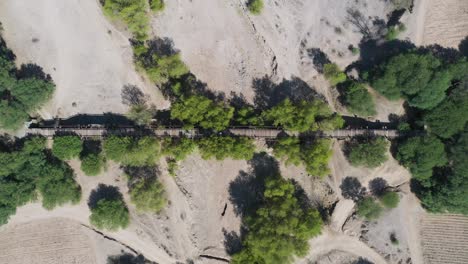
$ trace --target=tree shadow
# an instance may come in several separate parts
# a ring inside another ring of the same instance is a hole
[[[458,47],[460,52],[463,56],[468,57],[468,36],[466,36],[460,43]]]
[[[312,60],[312,62],[314,66],[318,72],[323,74],[324,65],[327,64],[331,63],[331,62],[326,54],[319,48],[310,48],[306,50],[308,55]]]
[[[17,70],[16,75],[18,79],[26,79],[33,78],[46,81],[51,83],[52,79],[51,76],[43,71],[43,68],[35,64],[27,63],[29,64],[22,64],[20,68],[20,69]]]
[[[144,93],[135,85],[128,84],[124,85],[121,92],[122,102],[125,105],[131,106],[134,105],[141,105],[146,103],[146,99]]]
[[[12,50],[11,50],[7,47],[6,43],[0,33],[0,56],[5,58],[9,61],[14,62],[16,58],[16,57]],[[0,25],[1,27],[1,23]]]
[[[402,8],[403,9],[398,9],[394,10],[389,14],[387,23],[386,24],[387,28],[390,27],[395,26],[400,24],[400,20],[402,16],[403,16],[406,11],[406,9]]]
[[[383,19],[376,17],[367,17],[362,14],[358,9],[352,8],[347,8],[347,15],[346,20],[350,23],[358,30],[356,31],[363,35],[363,39],[377,39],[381,37],[384,33],[387,25]]]
[[[147,261],[149,260],[145,259],[143,255],[136,255],[128,253],[122,252],[122,254],[118,255],[116,255],[108,256],[107,260],[107,264],[156,264],[155,262]]]
[[[353,264],[374,264],[374,263],[362,257],[359,257],[355,262],[354,260]]]
[[[350,199],[356,202],[362,199],[366,194],[366,188],[362,186],[360,182],[356,177],[352,177],[348,176],[349,177],[344,178],[340,186],[341,192],[342,192],[342,196],[346,199]]]
[[[386,180],[382,178],[378,177],[373,179],[369,182],[369,191],[375,196],[380,196],[384,194],[386,189],[388,185]]]
[[[112,128],[116,127],[121,128],[129,127],[130,128],[135,126],[134,122],[123,115],[111,113],[105,113],[103,114],[78,114],[65,119],[60,118],[56,119],[43,120],[36,125],[32,124],[30,127],[40,126],[43,127],[49,127],[51,128],[57,126],[65,128],[80,128],[93,127],[94,125],[101,126],[108,128]]]
[[[238,176],[230,183],[229,187],[230,201],[233,205],[236,215],[242,217],[254,214],[263,200],[263,194],[265,190],[265,178],[270,177],[279,177],[279,164],[274,158],[264,153],[256,153],[251,161],[249,161],[250,169],[248,172],[240,171]]]
[[[223,228],[222,230],[224,237],[224,241],[223,243],[227,254],[229,255],[233,255],[241,251],[242,247],[242,235],[237,234],[235,231],[228,232],[227,230]]]
[[[433,55],[437,58],[446,63],[452,64],[457,62],[463,57],[460,51],[454,48],[451,48],[443,47],[437,44],[432,44],[434,45],[429,45],[424,47],[420,47],[418,50],[419,53],[429,53]]]
[[[83,143],[83,149],[81,153],[82,156],[86,156],[90,154],[94,154],[97,155],[101,153],[102,151],[102,145],[100,140],[95,140],[89,139],[91,140],[84,140]]]
[[[267,75],[262,78],[253,80],[253,88],[255,93],[254,102],[256,109],[265,110],[271,108],[288,98],[294,103],[297,103],[304,100],[307,101],[311,101],[315,99],[320,99],[325,101],[324,97],[316,92],[305,82],[299,78],[293,77],[289,80],[284,79],[280,84],[275,84]]]
[[[123,169],[124,173],[128,175],[130,179],[129,178],[129,182],[131,182],[137,180],[153,180],[157,179],[160,174],[160,169],[156,166],[143,166],[139,167],[129,166],[125,166],[127,167],[123,167]]]
[[[99,184],[97,188],[92,191],[89,197],[88,201],[88,205],[90,209],[96,208],[98,202],[103,199],[112,200],[122,199],[123,201],[123,197],[120,192],[118,187],[103,184]]]

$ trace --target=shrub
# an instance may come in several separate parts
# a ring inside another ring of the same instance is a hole
[[[165,6],[165,4],[163,0],[149,0],[151,10],[154,12],[160,12],[164,10]]]
[[[252,159],[255,151],[255,146],[252,139],[244,137],[236,137],[238,138],[219,136],[212,136],[200,139],[198,142],[198,147],[200,151],[201,157],[204,159],[209,159],[214,158],[218,160],[222,160],[228,157],[237,160],[248,160]]]
[[[367,197],[360,201],[357,205],[357,214],[362,217],[368,220],[373,220],[378,218],[381,214],[383,209],[373,198],[369,197]]]
[[[99,154],[90,153],[81,158],[81,170],[88,176],[94,176],[98,175],[102,172],[105,165],[105,161],[103,156]]]
[[[156,160],[159,155],[160,148],[159,143],[155,138],[149,137],[143,137],[138,139],[127,137],[109,136],[104,142],[103,146],[105,155],[109,159],[127,166],[138,166],[151,165],[156,163]]]
[[[389,208],[396,208],[398,205],[399,201],[399,197],[397,193],[395,192],[387,192],[380,197],[379,198],[380,202],[382,203],[384,207]]]
[[[371,95],[368,91],[362,84],[352,81],[347,86],[344,95],[344,101],[346,106],[351,113],[361,116],[366,117],[376,115],[375,104]]]
[[[80,137],[76,136],[55,136],[53,142],[52,151],[53,155],[62,160],[69,160],[73,158],[78,157],[82,150],[83,149],[82,144]]]
[[[340,70],[337,64],[331,63],[329,63],[324,65],[324,72],[325,78],[329,81],[332,86],[336,86],[338,84],[346,81],[347,77],[345,73]]]
[[[130,220],[129,213],[124,201],[121,199],[109,199],[103,198],[99,200],[94,208],[91,208],[90,223],[99,229],[106,229],[112,231],[116,231],[121,228],[126,228],[129,224]]]
[[[263,0],[249,0],[247,4],[247,6],[249,10],[252,14],[256,15],[260,14],[264,7],[264,5]]]
[[[232,107],[226,107],[222,104],[216,103],[203,96],[195,95],[187,98],[183,98],[174,104],[171,109],[171,119],[177,119],[183,122],[186,127],[191,127],[198,125],[206,129],[212,129],[218,131],[223,130],[228,127],[233,116],[234,110]]]
[[[129,1],[123,0],[104,0],[103,6],[104,14],[109,17],[113,19],[117,19],[122,21],[127,24],[129,31],[133,34],[136,39],[141,41],[146,39],[148,37],[149,25],[149,18],[147,14],[147,0],[135,0]]]
[[[242,250],[232,257],[232,263],[236,264],[245,263],[292,263],[294,255],[303,256],[307,253],[309,249],[308,240],[321,232],[322,222],[319,212],[314,209],[303,209],[295,195],[295,186],[290,182],[281,177],[269,177],[265,182],[265,187],[264,196],[262,204],[255,214],[246,218],[246,227],[247,233],[242,243]]]
[[[289,99],[285,99],[284,101],[270,109],[262,113],[264,119],[272,122],[276,126],[282,126],[286,129],[293,131],[303,132],[319,130],[331,130],[342,127],[344,122],[342,118],[332,113],[326,104],[321,101],[317,100],[310,102],[302,101],[295,106]]]
[[[379,166],[383,164],[388,158],[386,153],[388,148],[388,143],[382,136],[377,138],[368,140],[367,142],[354,142],[348,145],[349,149],[348,158],[350,162],[353,166],[364,166],[370,168],[374,168]]]
[[[141,212],[151,212],[158,213],[164,208],[167,203],[165,196],[164,187],[159,181],[155,180],[140,180],[131,187],[130,192],[130,196],[131,200],[135,205],[137,210]]]

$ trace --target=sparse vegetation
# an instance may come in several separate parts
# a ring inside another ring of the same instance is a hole
[[[374,101],[371,95],[364,85],[354,81],[350,81],[345,85],[344,98],[344,102],[347,108],[351,113],[364,117],[372,116],[376,114],[375,105]]]
[[[378,218],[381,214],[383,210],[383,208],[371,197],[367,197],[358,202],[357,207],[357,214],[362,217],[368,220],[374,220]]]
[[[200,139],[197,143],[202,159],[209,159],[214,158],[218,160],[222,160],[227,158],[231,158],[237,160],[249,160],[253,157],[255,150],[255,146],[252,139],[244,137],[235,137],[237,138],[226,136],[212,136]]]
[[[343,127],[344,122],[342,118],[331,111],[326,104],[318,100],[314,100],[311,102],[302,101],[297,104],[293,104],[290,99],[285,99],[284,101],[270,109],[262,113],[264,119],[271,122],[276,126],[281,126],[288,130],[302,132],[321,130],[331,130]]]
[[[264,7],[264,5],[263,0],[250,0],[247,2],[247,6],[249,10],[252,14],[256,15],[260,14]]]
[[[58,136],[54,137],[53,145],[52,150],[53,155],[62,160],[69,160],[73,158],[78,157],[82,150],[83,149],[82,144],[80,137],[72,135],[68,135],[70,136]]]
[[[295,189],[293,184],[280,176],[268,178],[265,183],[265,188],[262,206],[258,209],[254,215],[247,217],[245,222],[247,233],[242,243],[243,247],[241,251],[232,257],[232,263],[236,264],[247,263],[291,263],[294,255],[299,256],[303,256],[309,251],[308,240],[320,233],[322,222],[319,214],[317,210],[307,209],[300,208],[299,202],[295,196]]]
[[[370,168],[374,168],[379,166],[383,164],[388,158],[386,153],[388,148],[388,142],[382,137],[377,137],[379,138],[370,139],[365,142],[359,141],[355,141],[347,144],[348,159],[353,166],[364,166]]]
[[[346,81],[347,77],[345,73],[341,71],[337,64],[333,63],[329,63],[324,65],[324,69],[323,69],[325,77],[330,83],[333,87],[341,83]]]
[[[141,125],[146,125],[150,124],[154,114],[155,110],[150,108],[145,104],[138,104],[136,105],[132,105],[130,108],[129,112],[127,113],[127,117],[135,122],[136,124]]]

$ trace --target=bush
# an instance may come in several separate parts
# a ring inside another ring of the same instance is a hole
[[[342,127],[344,123],[343,119],[339,116],[333,114],[326,104],[321,101],[317,100],[310,102],[302,101],[295,106],[289,99],[285,99],[284,101],[270,109],[262,113],[263,118],[268,121],[272,121],[275,126],[281,126],[288,130],[302,132],[321,130],[331,130]]]
[[[224,105],[216,103],[203,96],[195,95],[187,98],[183,98],[174,104],[171,109],[171,119],[177,119],[183,122],[185,127],[191,128],[196,125],[198,125],[206,129],[212,129],[216,131],[220,131],[225,129],[228,127],[233,116],[234,110],[232,107],[225,107]]]
[[[367,197],[360,201],[357,205],[357,214],[362,217],[368,220],[373,220],[378,218],[381,214],[383,210],[383,209],[373,198],[369,197]]]
[[[130,223],[129,213],[124,201],[121,199],[109,199],[103,198],[99,200],[94,208],[91,208],[90,223],[99,229],[106,229],[110,231],[116,231],[121,228],[125,229]]]
[[[380,202],[382,203],[384,207],[389,208],[396,208],[398,205],[399,201],[399,197],[397,193],[395,192],[387,192],[380,197],[379,198]]]
[[[69,160],[73,158],[78,157],[82,150],[83,149],[82,144],[80,137],[76,136],[55,136],[53,142],[52,151],[53,155],[62,160]]]
[[[345,104],[348,110],[352,113],[361,116],[366,117],[376,115],[375,104],[371,95],[368,91],[362,84],[353,81],[348,83],[347,87],[345,88],[344,99]]]
[[[424,137],[414,137],[408,139],[398,146],[397,158],[403,165],[409,169],[415,179],[422,183],[424,185],[431,185],[430,179],[432,175],[434,167],[439,167],[443,166],[447,163],[447,159],[443,143],[438,139],[432,136],[426,136]]]
[[[260,14],[264,7],[264,5],[263,0],[249,0],[247,4],[247,6],[249,10],[252,14],[256,15]]]
[[[364,166],[370,168],[374,168],[379,166],[383,164],[388,158],[386,153],[388,148],[388,143],[382,136],[377,138],[368,140],[367,142],[354,142],[348,145],[349,151],[348,156],[349,162],[354,166]]]
[[[151,10],[154,12],[160,12],[164,10],[165,6],[165,4],[163,0],[149,0]]]
[[[94,176],[98,175],[102,172],[105,165],[105,161],[103,156],[99,154],[90,153],[81,158],[81,170],[88,176]]]
[[[346,81],[347,77],[345,73],[341,71],[337,64],[331,63],[329,63],[324,65],[324,72],[325,78],[329,81],[332,86],[336,86],[336,85]]]
[[[265,187],[264,196],[262,204],[255,214],[246,218],[246,227],[247,233],[242,243],[242,250],[232,257],[232,263],[236,264],[247,263],[292,263],[294,255],[303,256],[307,253],[309,249],[308,240],[321,232],[322,222],[319,212],[314,209],[303,209],[295,195],[295,187],[291,182],[284,179],[280,176],[275,178],[271,177],[265,181]]]
[[[167,202],[163,185],[159,181],[155,180],[140,180],[131,187],[130,192],[130,196],[131,200],[135,205],[137,210],[141,212],[152,212],[157,213],[161,211],[165,206]]]
[[[113,19],[117,19],[122,21],[127,24],[129,31],[133,34],[136,39],[141,41],[146,39],[148,37],[149,25],[149,18],[147,14],[147,0],[134,0],[130,1],[114,0],[103,0],[103,6],[104,14],[109,17]]]
[[[231,158],[237,160],[248,160],[252,159],[255,151],[255,146],[252,139],[244,137],[236,137],[238,138],[219,136],[212,136],[200,139],[198,142],[198,146],[202,158],[207,160],[208,159],[214,158],[217,160],[222,160],[227,158]]]
[[[109,136],[104,142],[103,146],[105,155],[109,159],[127,166],[139,166],[150,165],[155,164],[160,151],[159,142],[155,138],[149,137],[143,137],[138,139],[127,137]]]

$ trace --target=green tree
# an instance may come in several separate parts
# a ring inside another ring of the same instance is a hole
[[[90,153],[91,154],[87,154],[82,157],[81,158],[81,170],[88,176],[95,176],[100,174],[103,170],[105,165],[105,161],[104,157],[100,154]]]
[[[247,7],[252,14],[256,15],[260,14],[264,7],[264,5],[263,0],[249,0],[247,3]]]
[[[37,180],[37,188],[41,195],[43,207],[49,210],[67,203],[75,204],[79,202],[81,197],[81,187],[75,182],[72,169],[66,163],[59,163],[57,164],[49,164],[43,167],[41,175]]]
[[[181,138],[165,138],[162,144],[162,148],[163,154],[171,157],[176,161],[181,161],[183,160],[195,150],[197,146],[195,141],[191,139],[183,137]]]
[[[367,197],[360,201],[357,205],[357,211],[356,211],[358,215],[368,220],[373,220],[378,218],[381,214],[383,210],[383,209],[373,198],[369,197]]]
[[[53,155],[62,160],[69,160],[79,156],[83,148],[81,139],[77,136],[73,136],[69,135],[71,136],[55,136],[53,142],[52,151]]]
[[[443,144],[440,140],[433,136],[426,136],[424,137],[414,137],[408,139],[400,145],[398,147],[397,159],[406,167],[410,170],[414,178],[419,181],[424,185],[431,185],[430,180],[434,167],[439,167],[443,166],[447,163],[447,159]]]
[[[149,18],[147,14],[148,5],[147,0],[103,0],[103,6],[104,14],[110,18],[120,20],[127,24],[129,31],[133,34],[136,39],[141,41],[147,39],[148,35],[149,27]]]
[[[342,118],[332,113],[326,104],[321,101],[317,100],[310,102],[302,101],[295,106],[289,99],[285,99],[284,101],[270,109],[262,113],[264,119],[272,122],[276,126],[282,126],[286,129],[293,131],[303,132],[319,130],[330,130],[339,128],[344,124]]]
[[[151,10],[154,12],[160,12],[164,10],[165,6],[165,4],[163,0],[149,0]]]
[[[243,247],[241,251],[233,256],[231,261],[235,264],[246,263],[266,263],[277,264],[292,263],[293,255],[304,256],[308,251],[309,247],[308,240],[320,233],[322,224],[320,216],[317,210],[305,209],[301,208],[297,199],[294,195],[295,191],[294,185],[290,182],[280,177],[268,178],[265,183],[265,187],[263,203],[253,216],[248,216],[245,222],[247,231],[245,238],[242,242]]]
[[[255,125],[260,125],[262,123],[261,119],[259,115],[255,113],[255,111],[253,107],[247,106],[249,107],[243,107],[239,109],[235,112],[235,116],[234,119],[236,123],[245,126],[250,125],[257,126]]]
[[[323,69],[325,77],[330,83],[333,86],[335,86],[346,81],[347,77],[345,73],[341,71],[337,64],[333,63],[327,63],[329,64],[325,64]]]
[[[445,97],[445,92],[450,85],[453,76],[447,68],[447,66],[443,65],[439,59],[430,54],[422,54],[408,53],[398,55],[393,57],[386,63],[380,65],[378,69],[372,73],[372,86],[382,94],[391,100],[402,98],[406,99],[411,106],[423,109],[431,109],[440,103]]]
[[[94,208],[91,208],[90,223],[99,229],[106,229],[112,231],[116,231],[121,228],[125,229],[130,223],[129,213],[124,201],[121,199],[108,199],[104,198],[99,200]]]
[[[384,207],[389,208],[396,208],[398,205],[399,201],[399,197],[397,193],[395,192],[386,192],[381,196],[379,198],[380,202],[382,203]]]
[[[383,164],[388,158],[386,153],[388,148],[388,143],[382,136],[377,138],[371,139],[365,142],[360,142],[356,141],[348,144],[348,159],[353,166],[364,166],[370,168],[374,168],[379,166]]]
[[[425,113],[423,119],[425,124],[427,125],[430,132],[442,138],[449,138],[463,130],[468,120],[468,80],[466,80],[455,89],[452,92],[441,104]]]
[[[160,147],[159,143],[155,138],[149,137],[143,137],[138,139],[129,137],[109,136],[104,142],[103,146],[104,152],[107,158],[116,162],[118,162],[124,165],[133,166],[139,166],[150,165],[155,164],[160,151]]]
[[[235,111],[232,107],[226,107],[222,104],[216,103],[203,96],[195,95],[187,98],[183,98],[174,104],[171,109],[171,119],[177,119],[183,122],[186,127],[191,127],[198,125],[206,129],[212,129],[218,131],[223,130],[228,127]]]
[[[368,91],[363,85],[359,83],[354,81],[347,82],[346,88],[344,94],[344,101],[347,108],[351,113],[361,116],[365,117],[372,116],[376,114],[375,105],[374,101],[371,95]]]
[[[140,180],[131,187],[130,192],[130,197],[132,202],[136,207],[138,211],[143,212],[152,212],[157,213],[161,211],[165,206],[167,204],[167,200],[165,196],[164,186],[160,182],[156,180]]]
[[[284,161],[286,165],[292,165],[299,166],[302,162],[301,151],[301,147],[299,138],[295,137],[285,137],[283,138],[279,138],[277,142],[273,145],[273,152],[274,156]]]
[[[252,139],[245,137],[238,137],[234,138],[229,136],[212,136],[200,139],[197,143],[202,159],[209,159],[214,158],[217,160],[222,160],[227,158],[231,158],[237,160],[248,160],[252,159],[255,151],[255,146]]]
[[[135,122],[136,124],[141,125],[146,125],[150,124],[153,117],[154,111],[155,110],[150,108],[145,104],[137,104],[131,106],[129,112],[127,113],[127,117]]]

